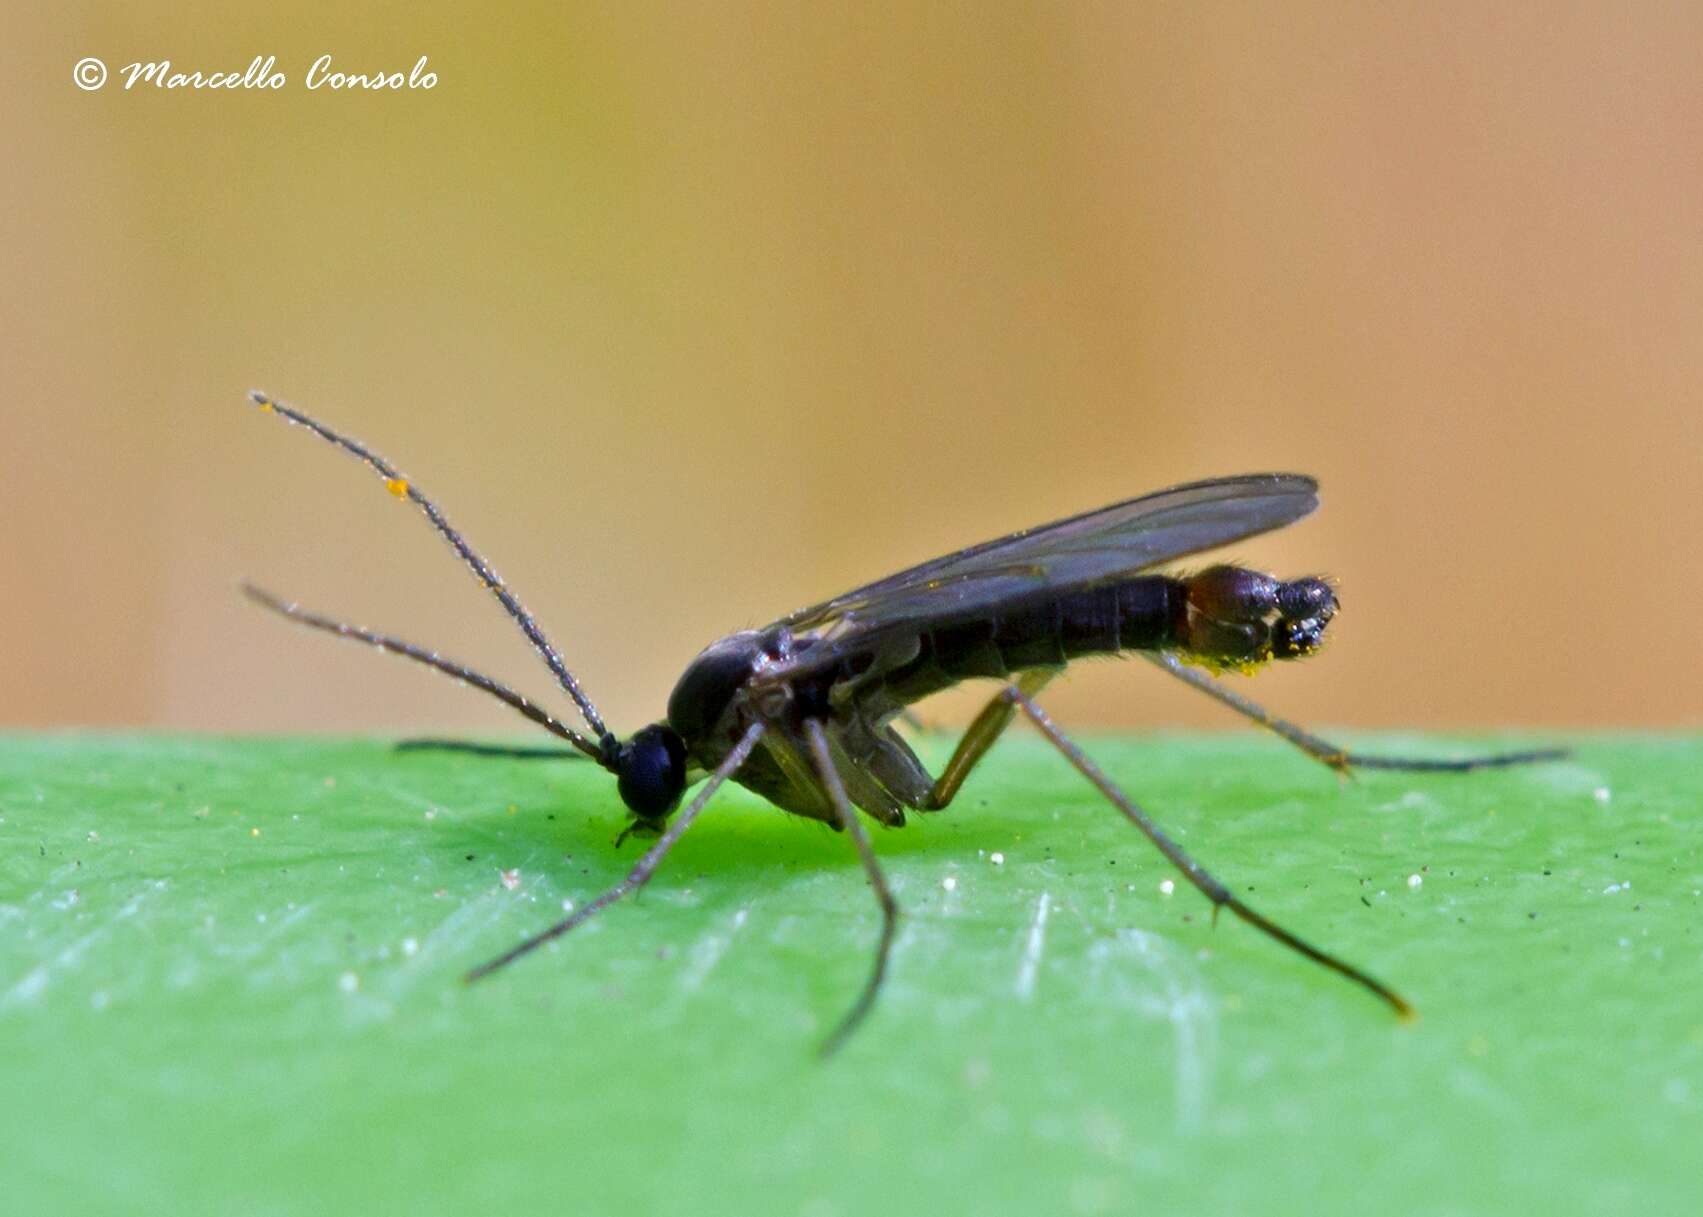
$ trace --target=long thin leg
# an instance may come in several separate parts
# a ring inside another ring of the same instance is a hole
[[[1414,1008],[1396,992],[1358,968],[1314,946],[1261,915],[1236,897],[1227,887],[1185,852],[1137,805],[1115,785],[1083,751],[1057,728],[1048,715],[1020,690],[1012,686],[1005,694],[1022,708],[1039,729],[1084,776],[1135,825],[1186,878],[1214,904],[1214,919],[1220,907],[1228,907],[1236,916],[1286,946],[1370,991],[1390,1006],[1403,1020],[1415,1017]]]
[[[509,759],[583,760],[582,754],[574,750],[557,748],[495,745],[471,741],[435,738],[409,738],[397,742],[393,749],[398,752],[440,751]]]
[[[1458,759],[1402,758],[1360,754],[1337,746],[1289,721],[1274,715],[1205,674],[1189,667],[1171,654],[1142,651],[1143,656],[1160,668],[1284,739],[1308,755],[1342,773],[1354,767],[1374,769],[1432,772],[1462,772],[1565,759],[1570,753],[1565,749],[1537,749],[1485,755]]]
[[[1014,703],[1002,693],[995,695],[971,723],[936,781],[921,810],[938,811],[948,806],[975,766],[1010,724],[1017,712]],[[1036,696],[1057,673],[1051,670],[1037,669],[1019,674],[1017,685],[1030,697]]]
[[[847,797],[842,780],[833,762],[825,733],[819,720],[809,719],[804,725],[813,762],[818,776],[829,795],[841,824],[853,841],[882,911],[882,928],[871,973],[856,1001],[821,1045],[820,1054],[825,1057],[833,1054],[868,1015],[884,980],[899,913],[899,908],[878,862],[866,832]]]
[[[450,524],[435,503],[385,459],[354,440],[337,433],[311,417],[256,390],[249,398],[264,411],[272,412],[307,429],[365,462],[384,479],[387,487],[396,497],[410,500],[420,508],[427,518],[513,619],[580,710],[594,735],[601,741],[611,735],[597,711],[538,624],[495,571]]]
[[[257,604],[301,624],[372,645],[380,649],[424,664],[494,696],[555,735],[567,741],[593,759],[601,759],[602,754],[597,746],[525,697],[493,679],[457,662],[443,658],[435,652],[392,636],[380,634],[312,612],[251,584],[245,583],[240,586],[245,595]]]
[[[704,807],[722,785],[748,758],[766,729],[764,722],[754,722],[687,807],[676,815],[656,843],[647,851],[624,879],[564,919],[523,941],[502,954],[467,973],[463,980],[470,984],[504,967],[524,955],[572,930],[609,905],[642,887],[650,879],[665,856],[690,827]]]

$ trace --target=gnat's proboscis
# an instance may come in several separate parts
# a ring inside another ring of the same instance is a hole
[[[1318,483],[1304,474],[1264,473],[1209,479],[1166,489],[956,551],[710,645],[687,667],[669,698],[665,717],[622,740],[612,733],[554,645],[507,585],[420,489],[385,458],[290,406],[255,391],[252,401],[366,462],[396,497],[416,505],[518,626],[582,717],[584,733],[503,683],[426,648],[310,611],[247,583],[243,590],[257,603],[302,624],[364,642],[435,668],[501,700],[575,749],[510,749],[432,739],[416,746],[525,757],[587,756],[614,775],[634,833],[655,839],[624,880],[565,917],[466,974],[476,981],[557,938],[645,884],[723,784],[732,779],[790,813],[823,822],[849,835],[881,909],[881,929],[869,978],[821,1047],[831,1053],[869,1015],[886,975],[899,909],[858,813],[896,829],[911,811],[930,814],[947,808],[974,768],[1019,712],[1210,901],[1270,937],[1375,995],[1405,1019],[1414,1007],[1388,985],[1258,913],[1188,854],[1051,720],[1035,699],[1076,658],[1136,653],[1341,773],[1356,767],[1456,773],[1560,758],[1565,752],[1548,748],[1448,760],[1371,756],[1350,752],[1262,709],[1214,677],[1315,654],[1340,603],[1332,585],[1316,575],[1286,580],[1240,566],[1217,564],[1191,574],[1156,573],[1151,568],[1288,525],[1315,510]],[[970,725],[938,777],[927,770],[892,722],[913,703],[971,678],[1001,685]],[[683,794],[701,780],[702,789],[681,809]]]

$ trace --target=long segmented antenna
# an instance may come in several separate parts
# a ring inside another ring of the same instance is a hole
[[[276,413],[293,424],[304,426],[325,440],[359,458],[379,474],[393,495],[413,502],[511,616],[582,713],[587,724],[605,749],[613,744],[611,733],[552,643],[501,578],[447,520],[437,506],[389,462],[360,443],[334,431],[304,413],[259,391],[250,391],[250,399],[264,411]]]
[[[555,735],[567,741],[596,761],[606,759],[598,745],[564,724],[525,697],[492,678],[453,660],[443,658],[436,652],[388,635],[381,634],[304,609],[246,581],[240,588],[250,600],[293,621],[353,640],[367,643],[385,651],[422,663],[492,695]]]

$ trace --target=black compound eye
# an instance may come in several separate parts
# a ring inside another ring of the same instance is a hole
[[[1280,616],[1289,621],[1301,621],[1314,619],[1321,623],[1328,622],[1336,611],[1337,601],[1334,592],[1324,580],[1314,577],[1307,577],[1283,584],[1277,594],[1277,607]]]
[[[656,820],[665,817],[675,809],[686,785],[687,760],[685,746],[679,735],[665,724],[653,724],[642,729],[621,747],[617,759],[618,791],[625,804],[639,819]]]

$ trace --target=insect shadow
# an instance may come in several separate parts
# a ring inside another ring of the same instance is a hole
[[[1454,759],[1369,756],[1345,750],[1265,710],[1215,679],[1215,673],[1304,658],[1316,652],[1340,603],[1333,587],[1317,575],[1285,580],[1241,566],[1217,564],[1192,574],[1154,574],[1152,567],[1285,526],[1316,509],[1317,482],[1292,472],[1247,474],[1180,485],[965,548],[712,643],[687,667],[669,698],[665,717],[622,740],[611,732],[558,651],[511,590],[426,495],[385,458],[294,408],[256,391],[254,403],[361,459],[382,478],[391,494],[416,506],[515,622],[581,715],[585,734],[510,687],[426,647],[324,616],[245,582],[249,599],[292,620],[428,665],[500,700],[566,744],[568,749],[516,748],[427,739],[407,746],[524,759],[581,755],[613,774],[630,821],[620,835],[655,839],[626,877],[566,917],[466,973],[475,982],[578,926],[645,884],[723,784],[731,779],[792,814],[822,822],[850,837],[883,916],[873,964],[865,986],[822,1044],[824,1055],[835,1051],[869,1014],[887,971],[899,909],[858,813],[895,829],[912,813],[947,809],[974,768],[1019,713],[1210,901],[1275,940],[1370,992],[1405,1019],[1413,1006],[1385,983],[1264,917],[1190,856],[1057,725],[1035,699],[1076,658],[1135,653],[1341,773],[1357,768],[1456,773],[1558,759],[1565,751],[1547,748]],[[938,776],[930,773],[892,723],[913,703],[971,678],[1003,685],[970,724]],[[682,810],[683,794],[700,781],[704,784]]]

